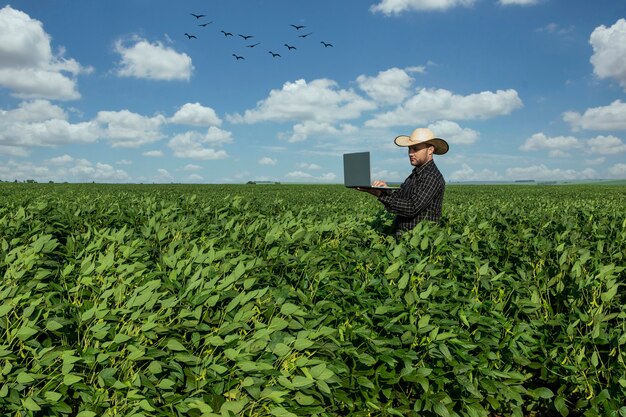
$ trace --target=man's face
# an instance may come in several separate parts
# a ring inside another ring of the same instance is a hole
[[[410,160],[411,165],[418,167],[422,165],[431,160],[434,150],[433,145],[421,143],[423,144],[418,144],[408,147],[408,153]]]

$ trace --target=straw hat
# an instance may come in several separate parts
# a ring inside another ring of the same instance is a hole
[[[447,153],[449,149],[448,143],[443,139],[435,137],[434,133],[429,128],[417,128],[412,132],[410,136],[404,135],[397,136],[394,141],[397,146],[407,147],[421,143],[427,143],[435,147],[434,154],[441,155]]]

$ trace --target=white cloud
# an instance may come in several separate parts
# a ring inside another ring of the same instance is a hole
[[[196,181],[201,181],[204,179],[201,175],[197,174],[192,174],[187,177],[187,181],[198,182]]]
[[[381,0],[381,2],[370,7],[370,11],[382,13],[386,15],[398,15],[406,11],[419,11],[438,10],[442,11],[454,7],[463,6],[468,7],[473,5],[477,0]]]
[[[51,119],[45,121],[33,123],[15,123],[8,125],[6,129],[0,131],[0,144],[14,146],[54,146],[63,144],[80,143],[94,143],[98,138],[98,131],[97,126],[90,122],[86,122],[77,124],[72,124],[64,120],[58,119]]]
[[[163,168],[157,168],[156,182],[170,182],[174,180],[174,178],[169,172],[169,171]]]
[[[74,161],[74,158],[67,154],[64,154],[64,155],[56,157],[51,158],[50,157],[49,162],[54,165],[65,165],[70,163]]]
[[[206,135],[193,131],[186,132],[175,136],[168,142],[168,146],[173,150],[174,156],[181,158],[187,158],[205,160],[225,159],[229,155],[223,150],[217,150],[214,148],[204,146],[207,145],[219,145],[223,143],[227,143],[231,141],[230,132],[223,131],[217,128],[211,127]],[[211,129],[218,131],[213,133]]]
[[[593,66],[595,75],[601,79],[612,78],[618,81],[621,86],[626,90],[626,59],[623,58],[626,56],[626,19],[620,18],[613,26],[609,27],[602,25],[596,28],[590,36],[589,42],[592,46],[594,52],[590,59]]]
[[[32,179],[38,182],[46,182],[54,178],[50,170],[47,166],[27,161],[25,162],[18,162],[10,160],[5,163],[0,164],[0,178],[4,181],[11,181],[15,180],[20,181],[24,181],[28,179]]]
[[[297,167],[301,169],[312,170],[321,170],[321,168],[319,165],[312,163],[299,163],[298,162]]]
[[[16,157],[25,157],[29,155],[28,151],[24,148],[19,146],[5,145],[0,145],[0,155]]]
[[[132,161],[128,160],[120,160],[115,163],[118,165],[126,165],[124,166],[132,165]]]
[[[467,164],[463,162],[461,169],[455,171],[450,174],[448,178],[451,181],[496,181],[502,179],[500,175],[496,172],[488,169],[484,169],[479,171],[476,171]]]
[[[328,123],[324,123],[313,121],[304,121],[293,126],[291,134],[287,138],[288,142],[293,143],[305,141],[309,136],[331,136],[329,137],[343,136],[353,134],[358,130],[355,126],[348,124],[343,124],[337,128]],[[281,134],[281,138],[287,135]]]
[[[622,140],[614,136],[598,136],[588,140],[587,144],[590,148],[590,151],[595,154],[608,155],[616,154],[626,152],[626,144],[622,142]]]
[[[208,128],[208,129],[202,140],[205,143],[220,145],[231,143],[233,142],[232,136],[231,132],[212,126]]]
[[[107,138],[113,147],[137,147],[145,144],[154,142],[164,137],[160,129],[166,121],[165,117],[159,115],[152,117],[148,117],[125,110],[120,111],[99,111],[95,120],[103,129],[102,133],[103,137]]]
[[[505,6],[510,5],[531,5],[538,4],[540,0],[498,0],[498,3]]]
[[[573,130],[577,130],[581,129],[590,130],[626,130],[626,104],[620,100],[616,100],[607,106],[597,107],[588,109],[582,114],[573,111],[563,112],[563,120],[569,123]]]
[[[201,169],[202,167],[198,165],[192,164],[188,164],[184,166],[183,170],[186,171],[196,171]]]
[[[217,115],[215,111],[212,108],[203,106],[199,103],[185,103],[169,120],[170,122],[178,124],[193,126],[221,126],[222,120]]]
[[[572,169],[561,169],[559,168],[551,169],[542,164],[541,165],[537,165],[525,167],[509,168],[506,172],[506,178],[513,180],[522,180],[533,179],[539,181],[562,180],[572,180],[593,179],[597,179],[598,175],[595,170],[588,168],[581,171],[577,171]]]
[[[93,70],[89,67],[83,67],[73,59],[67,59],[63,57],[63,48],[57,55],[53,54],[50,43],[51,38],[44,30],[41,22],[31,18],[25,13],[8,5],[0,9],[0,87],[4,87],[10,90],[14,96],[21,98],[43,98],[61,100],[71,100],[80,98],[75,79],[70,77],[83,73],[88,73]]]
[[[581,147],[583,143],[573,136],[563,136],[549,137],[542,133],[536,133],[526,140],[524,144],[519,147],[520,150],[527,151],[533,151],[548,150],[551,157],[560,157],[569,155],[568,151]]]
[[[377,102],[388,104],[397,104],[402,102],[409,94],[409,90],[414,79],[408,75],[406,71],[398,68],[391,68],[387,70],[379,72],[376,76],[372,77],[364,75],[359,75],[356,80],[360,89],[366,93]]]
[[[623,179],[621,178],[626,178],[626,164],[624,163],[618,163],[609,168],[609,174],[613,177]]]
[[[89,181],[87,180],[101,181],[124,182],[130,179],[129,175],[123,170],[113,168],[111,165],[98,162],[94,164],[86,159],[77,159],[75,165],[67,170],[77,181]]]
[[[60,107],[52,104],[48,101],[39,99],[41,100],[36,100],[21,102],[16,109],[6,111],[4,110],[0,110],[0,123],[3,127],[10,123],[19,122],[39,122],[54,119],[60,119],[67,120],[67,113]]]
[[[153,150],[149,151],[146,151],[142,153],[143,156],[152,157],[161,157],[165,154],[160,150]]]
[[[98,162],[93,162],[86,159],[76,159],[66,154],[58,157],[54,157],[39,163],[30,161],[24,162],[16,162],[11,160],[3,164],[0,164],[0,179],[7,180],[14,180],[23,181],[27,179],[32,179],[38,182],[46,182],[50,181],[59,182],[109,182],[113,183],[124,182],[130,182],[130,176],[123,170],[114,168],[109,164]]]
[[[286,174],[286,178],[296,180],[300,180],[308,182],[316,182],[321,181],[325,182],[332,181],[336,178],[336,174],[330,172],[319,176],[315,176],[309,173],[301,171],[293,171]]]
[[[277,164],[277,160],[269,157],[263,157],[258,160],[258,164],[261,165],[266,165],[273,166]]]
[[[139,38],[134,38],[131,45],[126,46],[123,41],[118,40],[115,45],[115,51],[121,55],[121,60],[118,65],[117,74],[122,77],[128,77],[141,78],[155,80],[189,80],[193,69],[191,57],[184,53],[180,53],[169,47],[164,46],[161,42],[157,42],[151,43],[146,40]]]
[[[436,136],[444,139],[451,144],[462,144],[462,145],[475,143],[479,137],[479,133],[477,131],[467,128],[463,128],[457,124],[457,123],[445,120],[441,120],[431,124],[427,127],[434,132]]]
[[[595,166],[598,165],[602,165],[605,163],[606,159],[606,157],[599,157],[597,158],[585,161],[586,166],[587,165]]]
[[[421,89],[417,94],[409,98],[401,105],[392,111],[380,114],[366,122],[366,126],[375,127],[387,127],[391,126],[424,124],[431,120],[444,119],[453,120],[486,119],[497,116],[506,115],[523,106],[522,102],[515,90],[497,90],[496,92],[486,91],[465,96],[457,95],[445,89]]]
[[[267,98],[257,103],[256,109],[246,110],[243,115],[236,114],[228,117],[230,121],[237,123],[254,123],[262,121],[314,121],[320,123],[333,123],[338,121],[357,118],[365,111],[375,109],[375,104],[364,99],[351,90],[342,90],[337,88],[337,83],[327,79],[317,79],[308,83],[302,79],[293,82],[288,82],[284,84],[281,90],[272,90]]]
[[[403,69],[408,73],[418,73],[422,74],[426,73],[426,66],[413,66]]]
[[[536,32],[543,32],[553,34],[560,36],[565,37],[571,34],[574,30],[574,26],[571,25],[566,27],[563,27],[556,23],[552,22],[542,27],[536,29]]]

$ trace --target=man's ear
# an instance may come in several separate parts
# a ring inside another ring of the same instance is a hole
[[[429,145],[427,149],[428,155],[433,155],[435,148],[433,145]]]

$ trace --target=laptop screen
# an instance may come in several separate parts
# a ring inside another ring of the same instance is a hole
[[[359,152],[357,153],[348,153],[343,155],[344,177],[344,185],[347,187],[368,187],[371,185],[370,170],[370,152]]]

